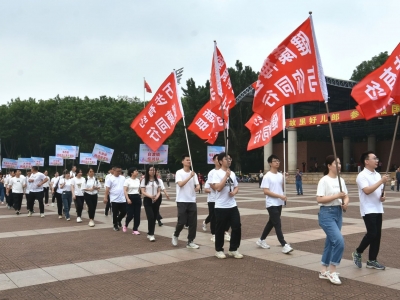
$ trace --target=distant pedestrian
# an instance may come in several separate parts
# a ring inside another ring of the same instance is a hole
[[[126,232],[130,222],[133,220],[133,229],[132,234],[136,235],[140,235],[140,232],[138,230],[140,224],[140,220],[142,201],[140,194],[140,181],[138,178],[138,171],[136,167],[133,167],[128,170],[128,175],[129,177],[125,180],[124,185],[124,192],[127,203],[127,216],[125,220],[125,224],[123,226],[123,232]]]
[[[399,192],[400,182],[400,167],[399,167],[396,172],[397,189],[397,192]]]
[[[394,191],[395,187],[396,180],[394,179],[396,178],[392,178],[391,185],[391,190]]]
[[[31,170],[32,172],[31,176],[28,178],[28,182],[31,183],[30,188],[30,195],[29,199],[30,201],[29,208],[30,214],[28,212],[28,216],[33,214],[35,200],[38,200],[39,205],[40,215],[42,218],[45,217],[44,212],[44,202],[43,204],[44,192],[43,185],[50,179],[42,173],[38,171],[38,167],[36,166],[32,166]]]
[[[49,206],[48,201],[49,203],[49,187],[51,180],[50,182],[50,177],[48,176],[48,172],[46,169],[43,174],[46,176],[47,180],[43,185],[43,189],[44,195],[45,205],[48,206]]]
[[[60,178],[59,183],[59,189],[62,190],[61,196],[63,209],[65,217],[67,221],[70,221],[70,212],[72,200],[72,193],[71,189],[72,181],[70,178],[70,173],[66,169],[63,173],[63,177]]]
[[[85,200],[84,199],[84,194],[83,187],[84,189],[85,178],[82,177],[82,173],[83,173],[81,169],[77,169],[75,177],[71,180],[71,185],[72,197],[75,204],[77,216],[77,223],[81,223],[82,221],[82,213]]]
[[[21,171],[20,170],[16,170],[15,175],[9,182],[9,188],[12,189],[13,203],[14,210],[15,210],[17,215],[21,214],[20,213],[22,200],[24,192],[24,189],[26,185],[25,176],[21,175]]]
[[[297,195],[303,195],[302,180],[303,173],[302,173],[297,167],[295,176],[295,180]]]
[[[262,170],[260,170],[260,172],[258,176],[259,183],[259,187],[260,189],[261,185],[263,178],[264,174]]]
[[[94,217],[95,219],[95,214],[98,202],[98,195],[99,191],[101,188],[101,184],[95,176],[94,169],[90,167],[88,170],[87,175],[83,184],[82,190],[84,191],[84,197],[88,210],[89,221],[88,226],[93,227],[95,226]]]

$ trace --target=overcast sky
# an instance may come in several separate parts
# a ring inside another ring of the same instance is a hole
[[[104,95],[115,97],[119,95],[143,97],[143,78],[144,76],[154,92],[173,69],[184,67],[183,85],[191,77],[202,86],[209,77],[214,40],[216,40],[228,66],[233,66],[237,59],[259,72],[265,58],[279,43],[308,17],[308,11],[312,10],[316,34],[325,74],[332,77],[349,79],[355,67],[360,63],[383,51],[391,52],[400,41],[399,22],[400,0],[345,0],[325,1],[277,0],[273,1],[247,0],[156,0],[0,0],[0,105],[15,97],[45,99],[60,96],[98,97]],[[152,94],[146,94],[146,99],[150,98]]]

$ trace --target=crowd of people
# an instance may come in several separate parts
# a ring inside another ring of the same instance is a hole
[[[66,170],[50,179],[46,171],[42,174],[35,166],[24,177],[19,170],[12,170],[5,176],[0,173],[0,191],[5,191],[7,209],[14,208],[17,215],[21,214],[21,205],[24,193],[27,201],[28,216],[32,216],[36,199],[39,205],[40,217],[45,218],[44,205],[48,205],[48,191],[52,193],[52,205],[57,200],[58,218],[71,221],[70,212],[72,201],[76,204],[77,222],[82,222],[82,211],[86,202],[89,218],[89,226],[93,227],[101,184],[94,175],[94,170],[90,167],[85,177],[81,169],[73,167],[71,171]],[[162,226],[160,208],[163,193],[170,200],[160,175],[155,166],[148,165],[144,176],[134,167],[130,168],[126,177],[121,174],[121,167],[115,166],[111,169],[105,179],[105,191],[103,201],[106,205],[105,214],[112,210],[113,230],[126,232],[132,220],[132,235],[139,235],[140,217],[142,203],[148,220],[147,237],[150,242],[155,242],[155,224]],[[215,246],[215,256],[220,259],[226,258],[224,247],[225,241],[229,242],[228,256],[240,259],[244,256],[238,251],[241,241],[241,228],[240,213],[234,196],[240,191],[235,173],[230,170],[232,159],[227,153],[223,152],[213,157],[214,167],[208,174],[207,179],[204,184],[209,212],[201,227],[205,232],[210,223],[211,240]],[[326,279],[335,284],[341,284],[337,268],[343,256],[345,240],[341,232],[343,211],[347,210],[350,201],[345,182],[338,175],[341,169],[340,159],[331,155],[326,158],[324,176],[319,181],[316,193],[316,200],[320,207],[318,215],[319,224],[326,234],[326,240],[321,260],[320,279]],[[375,170],[379,161],[373,152],[362,153],[360,164],[365,168],[356,176],[360,202],[360,212],[365,224],[367,233],[352,254],[354,264],[360,269],[362,265],[362,254],[369,246],[369,255],[365,267],[381,270],[386,268],[377,261],[380,246],[383,210],[383,203],[386,199],[384,187],[389,178],[386,174],[382,176]],[[171,242],[173,246],[177,246],[179,236],[184,228],[188,229],[186,248],[199,249],[199,245],[195,243],[198,216],[197,211],[196,196],[202,186],[197,175],[191,168],[191,158],[185,154],[182,158],[182,169],[178,170],[175,175],[176,191],[177,221]],[[269,249],[266,239],[270,232],[274,228],[283,253],[288,254],[294,250],[284,237],[281,218],[282,208],[288,200],[284,188],[284,182],[289,174],[280,172],[280,160],[275,154],[268,157],[269,171],[260,177],[260,186],[265,196],[269,219],[255,244],[264,249]],[[303,194],[301,182],[302,172],[296,171],[296,188],[298,196]],[[0,193],[0,200],[3,205],[3,194]]]

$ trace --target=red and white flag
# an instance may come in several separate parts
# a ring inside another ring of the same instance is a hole
[[[283,111],[284,107],[283,107],[276,110],[273,114],[270,121],[265,120],[259,115],[256,112],[245,125],[249,129],[251,133],[250,141],[249,141],[247,149],[248,151],[257,148],[261,147],[269,143],[274,136],[283,130],[284,116]]]
[[[323,71],[313,27],[312,18],[311,16],[303,23],[284,40],[265,60],[262,67],[256,84],[253,105],[253,112],[258,113],[263,119],[270,120],[273,114],[279,107],[295,103],[311,101],[328,101],[328,95],[325,77]]]
[[[182,108],[179,97],[178,97],[175,73],[174,72],[170,74],[157,91],[154,96],[147,105],[132,122],[130,127],[140,136],[143,141],[151,150],[156,151],[173,132],[177,122],[182,118],[183,114]]]
[[[400,104],[400,69],[397,74],[397,78],[392,91],[391,96],[396,103],[399,104]]]
[[[213,56],[211,72],[210,81],[210,109],[214,112],[219,116],[224,116],[224,119],[227,120],[229,115],[229,110],[235,106],[236,102],[230,79],[230,77],[227,66],[223,57],[215,43]]]
[[[364,117],[367,120],[378,116],[394,101],[391,95],[394,89],[396,80],[400,69],[400,44],[398,44],[386,62],[380,67],[369,74],[356,85],[353,88],[351,95],[359,105],[356,108]]]
[[[146,81],[145,79],[144,81],[144,87],[146,91],[146,92],[151,93],[152,93],[152,91],[149,85]]]

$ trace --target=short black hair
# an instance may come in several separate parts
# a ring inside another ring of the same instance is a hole
[[[190,157],[189,154],[186,153],[181,156],[181,161],[182,161],[187,157],[191,158]]]
[[[37,171],[38,171],[38,167],[36,166],[32,166],[31,169]]]
[[[365,160],[367,160],[369,156],[369,154],[374,154],[374,152],[372,151],[368,151],[363,153],[362,154],[360,159],[360,163],[364,168],[365,166]]]
[[[217,156],[218,158],[218,154],[215,154],[213,157],[213,162]]]
[[[114,170],[117,169],[122,169],[121,166],[117,165],[116,164],[113,168]]]
[[[279,157],[273,154],[269,156],[267,160],[268,163],[272,163],[272,160],[275,159],[279,160]]]
[[[131,168],[130,167],[128,171],[128,175],[130,178],[133,172],[138,170],[137,167],[132,167]]]
[[[228,156],[227,155],[226,152],[222,152],[218,154],[218,161],[222,161],[224,157]]]

